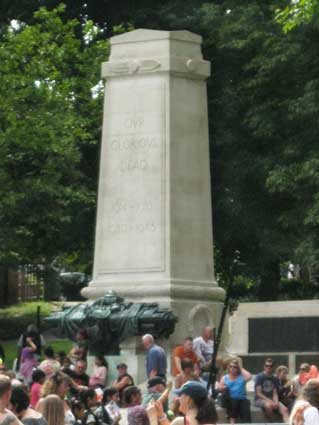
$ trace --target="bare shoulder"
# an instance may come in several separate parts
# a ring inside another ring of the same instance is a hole
[[[3,413],[5,414],[0,415],[0,421],[1,425],[22,425],[21,423],[16,416],[12,413],[8,411],[9,412]]]

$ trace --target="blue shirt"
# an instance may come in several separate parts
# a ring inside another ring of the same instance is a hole
[[[148,350],[146,360],[146,369],[148,377],[149,377],[152,370],[156,370],[157,372],[157,376],[165,377],[166,373],[167,365],[166,354],[163,348],[155,344]]]
[[[256,388],[257,386],[261,386],[261,390],[264,395],[268,398],[272,399],[273,398],[274,390],[278,390],[278,380],[275,376],[271,375],[269,376],[264,374],[266,373],[262,372],[256,375],[255,384],[255,397],[257,400]]]
[[[231,380],[229,379],[229,375],[225,375],[224,378],[224,382],[229,391],[230,397],[232,399],[246,400],[246,383],[242,375],[240,373],[235,380]]]

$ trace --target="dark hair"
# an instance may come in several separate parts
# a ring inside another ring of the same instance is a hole
[[[59,355],[61,359],[61,362],[66,356],[66,352],[64,351],[60,351],[56,353],[58,354],[56,355]]]
[[[215,403],[213,399],[209,397],[202,399],[200,402],[198,401],[195,402],[193,399],[194,404],[198,407],[198,412],[196,418],[199,424],[204,424],[211,423],[216,424],[218,420],[218,415],[216,409]]]
[[[189,341],[193,342],[193,337],[189,336],[188,336],[184,338],[184,342]]]
[[[50,346],[49,346],[45,348],[44,351],[44,355],[50,358],[53,358],[54,356],[54,351],[52,347]]]
[[[110,398],[115,395],[118,391],[117,389],[113,387],[109,387],[104,390],[103,395],[102,402],[105,403],[108,401],[108,397]]]
[[[98,355],[94,356],[102,362],[102,366],[103,366],[107,368],[109,367],[108,364],[108,363],[105,358],[103,354],[96,354]]]
[[[14,407],[14,408],[17,413],[18,414],[29,407],[30,403],[30,400],[28,395],[24,389],[20,387],[13,387],[12,389],[11,402]]]
[[[42,379],[46,377],[45,373],[40,369],[37,369],[33,371],[32,376],[32,382],[35,383],[39,383],[41,380]]]
[[[272,358],[266,358],[265,363],[264,361],[264,365],[267,363],[271,363],[273,366],[274,363]]]
[[[128,386],[124,391],[124,400],[127,405],[129,405],[131,402],[132,396],[134,396],[140,394],[142,394],[141,393],[140,389],[136,386],[131,385],[133,386]]]
[[[91,399],[95,397],[96,395],[96,393],[94,389],[87,389],[89,390],[84,390],[80,392],[79,397],[80,395],[80,401],[82,401],[86,409],[87,407],[88,409],[88,399]]]
[[[71,401],[71,408],[72,412],[76,409],[80,409],[85,407],[83,402],[81,400],[74,398],[72,398]]]
[[[184,370],[186,369],[184,368],[189,368],[189,367],[193,368],[194,365],[193,364],[192,360],[188,359],[182,359],[181,362],[181,369]]]

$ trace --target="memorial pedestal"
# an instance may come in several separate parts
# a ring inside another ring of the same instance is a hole
[[[214,277],[210,177],[206,87],[206,80],[210,74],[210,63],[202,59],[201,37],[186,31],[167,31],[136,30],[112,38],[109,62],[103,64],[102,75],[106,82],[97,215],[93,278],[91,284],[81,292],[86,298],[93,299],[103,295],[111,289],[127,300],[142,302],[158,302],[161,306],[170,308],[179,318],[175,333],[170,337],[171,345],[179,344],[185,336],[191,333],[198,335],[203,325],[218,324],[224,292],[217,284]]]

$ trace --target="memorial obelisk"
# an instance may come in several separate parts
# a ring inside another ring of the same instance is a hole
[[[93,280],[82,292],[85,297],[93,299],[103,295],[111,289],[127,300],[138,302],[155,302],[172,309],[180,319],[172,339],[177,343],[190,333],[198,334],[203,324],[218,324],[224,291],[218,287],[214,276],[210,176],[206,83],[210,73],[210,63],[204,60],[201,51],[201,37],[187,31],[157,31],[140,29],[111,38],[111,57],[102,67],[102,75],[106,81],[95,245]]]

